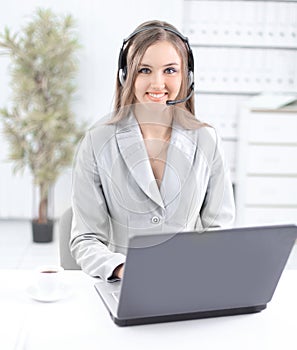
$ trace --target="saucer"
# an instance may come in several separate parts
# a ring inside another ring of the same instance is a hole
[[[26,291],[29,296],[33,299],[42,302],[54,302],[65,298],[71,294],[71,291],[68,285],[63,284],[58,290],[53,293],[46,295],[41,293],[39,289],[36,286],[32,285],[28,287]]]

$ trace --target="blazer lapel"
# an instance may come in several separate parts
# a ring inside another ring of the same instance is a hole
[[[138,123],[134,116],[131,114],[117,124],[116,133],[116,137],[119,149],[122,156],[131,174],[139,186],[145,194],[161,207],[164,208],[164,204],[158,187],[151,167]]]
[[[197,147],[197,130],[186,130],[176,122],[174,118],[172,126],[172,134],[170,144],[168,151],[165,170],[160,190],[165,206],[177,199],[184,187],[189,175],[190,175],[193,165],[194,158]]]

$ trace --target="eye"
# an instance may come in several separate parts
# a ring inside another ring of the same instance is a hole
[[[152,71],[148,68],[142,68],[138,70],[138,73],[147,74],[148,74]]]
[[[176,73],[178,71],[176,69],[172,67],[169,67],[165,69],[165,73],[170,74]]]

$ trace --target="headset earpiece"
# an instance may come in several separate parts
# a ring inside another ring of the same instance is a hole
[[[189,70],[188,75],[188,88],[191,88],[193,86],[194,82],[194,74],[192,70]]]
[[[125,82],[127,74],[127,68],[125,67],[120,69],[119,68],[118,76],[120,83],[122,86],[126,83]]]

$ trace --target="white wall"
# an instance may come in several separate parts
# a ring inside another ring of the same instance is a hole
[[[21,25],[25,23],[36,7],[50,8],[57,13],[70,13],[77,21],[80,41],[83,46],[79,54],[80,62],[80,69],[77,80],[78,88],[76,100],[73,104],[73,109],[78,119],[87,121],[89,125],[111,111],[114,92],[114,87],[118,56],[123,39],[129,35],[137,25],[147,20],[155,19],[166,20],[182,30],[183,0],[152,0],[148,1],[142,0],[116,0],[103,2],[98,0],[54,0],[50,1],[40,0],[11,0],[1,4],[0,19],[0,32],[6,26],[15,31],[19,30]],[[27,171],[24,175],[13,176],[11,169],[11,165],[4,162],[7,155],[7,146],[0,126],[0,218],[12,217],[27,218],[31,217],[32,209],[31,179]],[[68,169],[60,178],[56,185],[55,192],[55,215],[58,216],[70,205],[71,169]],[[8,58],[0,55],[0,108],[7,105],[10,92],[9,85]]]

